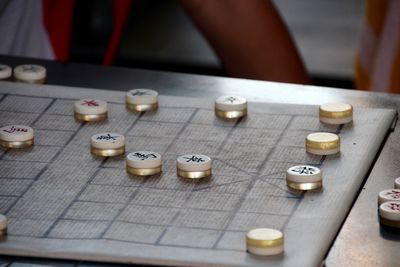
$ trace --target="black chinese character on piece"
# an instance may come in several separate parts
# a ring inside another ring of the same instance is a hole
[[[150,159],[153,158],[157,158],[157,156],[156,155],[152,153],[148,154],[142,154],[138,152],[137,152],[133,155],[136,157],[142,160]]]
[[[148,91],[141,91],[140,90],[130,93],[134,96],[151,95],[150,94]]]
[[[194,154],[192,157],[184,157],[186,160],[186,162],[194,162],[198,163],[206,161],[200,157],[196,157]]]
[[[297,167],[293,169],[292,170],[292,171],[300,174],[311,175],[316,173],[318,171],[315,168],[307,166],[300,166],[298,167]]]
[[[226,99],[225,102],[228,102],[233,103],[238,99],[234,97],[230,97]]]
[[[114,140],[115,141],[118,136],[111,136],[111,134],[106,134],[108,135],[102,135],[97,137],[96,139],[99,140],[108,140],[106,141],[110,140]]]

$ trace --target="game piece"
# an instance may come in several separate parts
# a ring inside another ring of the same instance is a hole
[[[83,100],[76,101],[74,104],[74,116],[77,120],[82,121],[99,121],[103,120],[107,118],[107,111],[108,109],[106,101],[91,99],[81,99]]]
[[[386,226],[398,228],[400,228],[400,202],[396,202],[390,201],[392,202],[386,202],[380,205],[378,213],[379,213],[379,219],[380,223]]]
[[[252,254],[262,256],[267,256],[281,254],[284,249],[284,236],[282,232],[278,230],[267,228],[259,228],[248,231],[246,235],[246,239],[247,251]]]
[[[8,235],[7,234],[7,226],[8,224],[7,219],[4,215],[0,214],[0,237]]]
[[[197,179],[207,177],[211,175],[211,169],[212,163],[211,158],[205,155],[197,154],[186,154],[188,155],[179,156],[177,159],[177,175],[184,178]]]
[[[148,89],[135,89],[128,91],[126,94],[126,106],[128,110],[136,112],[151,111],[156,110],[158,107],[158,92],[154,90]]]
[[[160,154],[155,152],[147,151],[137,151],[128,154],[126,158],[126,166],[127,172],[133,175],[144,176],[148,176],[157,174],[161,172],[162,158]]]
[[[10,79],[12,75],[12,71],[11,67],[8,67],[10,66],[0,64],[0,80],[10,80]]]
[[[325,104],[320,106],[319,111],[319,117],[321,122],[328,124],[338,125],[339,124],[345,124],[351,122],[353,119],[353,108],[351,105],[338,103],[339,104]]]
[[[245,98],[238,96],[221,96],[215,100],[215,113],[217,117],[224,119],[236,119],[247,115],[247,101]]]
[[[125,138],[122,134],[114,133],[107,132],[105,133],[96,134],[91,137],[91,152],[93,155],[107,157],[116,156],[121,155],[125,153]]]
[[[44,66],[27,64],[28,65],[21,65],[14,68],[14,76],[15,80],[20,82],[29,83],[44,84],[46,79],[46,68],[42,67]]]
[[[379,205],[386,202],[400,202],[400,189],[389,189],[379,192],[378,197],[378,203]]]
[[[400,177],[399,177],[395,179],[394,188],[396,189],[400,189]]]
[[[20,125],[9,125],[4,127],[0,128],[0,146],[4,147],[5,148],[23,148],[28,147],[33,145],[34,141],[34,132],[32,128],[28,126]]]
[[[340,150],[340,137],[337,135],[332,133],[322,132],[315,132],[317,133],[312,133],[307,136],[306,139],[306,151],[313,154],[318,155],[330,155],[338,153]]]
[[[293,189],[300,190],[310,190],[322,187],[322,174],[319,168],[313,166],[305,165],[301,165],[295,166],[289,168],[286,173],[286,178],[287,186]]]

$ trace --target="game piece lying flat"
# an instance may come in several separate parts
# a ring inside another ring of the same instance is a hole
[[[128,110],[136,112],[151,111],[156,110],[158,107],[158,92],[154,90],[148,89],[135,89],[128,91],[126,94],[126,106]]]
[[[340,150],[340,139],[338,135],[332,133],[322,132],[316,132],[318,133],[313,133],[309,134],[306,138],[306,151],[313,154],[318,155],[330,155],[338,153]]]
[[[112,133],[106,132],[108,133],[104,133],[96,134],[91,137],[91,152],[93,155],[106,157],[107,156],[111,157],[112,156],[116,156],[121,155],[125,153],[125,138],[123,135],[116,133]]]
[[[266,256],[281,254],[284,249],[284,236],[282,232],[278,230],[267,228],[260,228],[254,229],[249,231],[246,235],[246,243],[248,252],[255,255]]]
[[[186,154],[188,155],[179,156],[177,159],[177,175],[184,178],[196,179],[201,178],[207,177],[211,175],[211,169],[212,163],[211,158],[205,155],[195,154]]]
[[[34,141],[34,132],[32,128],[28,126],[20,125],[9,125],[4,127],[0,128],[0,146],[4,147],[5,148],[23,148],[28,147],[33,145]]]
[[[81,99],[83,100],[76,101],[74,104],[74,116],[77,120],[82,121],[99,121],[103,120],[107,118],[107,113],[108,109],[106,101],[91,99]]]
[[[295,166],[289,168],[286,173],[286,178],[287,186],[293,189],[300,190],[310,190],[322,187],[322,174],[319,168],[313,166],[305,165],[301,165]]]
[[[394,188],[396,189],[400,189],[400,177],[399,177],[395,179]]]
[[[127,172],[133,175],[144,176],[154,175],[160,173],[162,164],[162,158],[160,154],[155,152],[147,151],[137,151],[128,154],[126,158],[126,166]]]
[[[224,119],[234,119],[242,117],[247,115],[247,101],[245,98],[238,96],[221,96],[215,100],[215,113],[217,117]]]
[[[7,230],[8,224],[7,219],[4,215],[0,214],[0,237],[3,236],[7,235]]]
[[[12,71],[11,67],[8,67],[10,66],[0,64],[0,80],[6,80],[10,79],[12,75]]]
[[[400,202],[400,189],[389,189],[379,192],[378,197],[378,203],[379,205],[383,203],[392,201],[395,202]]]
[[[321,122],[328,124],[333,124],[335,125],[348,123],[352,121],[353,119],[353,108],[351,105],[347,104],[325,104],[320,106],[319,111],[319,117]]]
[[[378,210],[379,215],[379,219],[380,223],[386,226],[394,227],[396,228],[400,228],[400,202],[385,202],[379,206],[379,212]]]
[[[38,65],[33,65],[27,64],[29,65],[21,65],[14,68],[14,77],[16,81],[28,83],[34,83],[41,84],[45,83],[47,73],[46,72],[46,68],[42,66]]]

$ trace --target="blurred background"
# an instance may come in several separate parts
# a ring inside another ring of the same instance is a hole
[[[134,0],[114,65],[150,69],[223,76],[225,75],[220,63],[207,42],[197,30],[176,0]],[[355,53],[359,40],[364,12],[364,0],[304,0],[300,1],[286,0],[273,0],[289,28],[314,83],[316,85],[344,88],[354,88],[353,79],[353,67]],[[71,54],[71,61],[101,64],[107,46],[107,42],[112,30],[111,0],[86,0],[76,1],[75,6]]]

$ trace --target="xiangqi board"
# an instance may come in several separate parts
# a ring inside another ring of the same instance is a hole
[[[267,103],[248,103],[248,115],[236,121],[224,121],[215,116],[214,99],[160,96],[158,111],[136,113],[126,110],[124,92],[70,88],[53,86],[0,83],[0,125],[19,124],[31,126],[35,131],[35,144],[31,149],[0,151],[0,213],[5,214],[9,220],[7,240],[0,243],[0,254],[130,263],[145,263],[162,265],[199,266],[213,265],[232,266],[314,266],[319,265],[338,231],[390,127],[395,115],[394,110],[372,109],[354,109],[353,124],[326,126],[319,122],[317,106],[288,105]],[[98,158],[90,154],[90,137],[101,132],[118,132],[126,137],[126,153],[134,151],[156,151],[163,156],[162,174],[154,177],[140,178],[129,175],[126,170],[124,157]],[[248,230],[262,227],[280,229],[285,235],[284,254],[271,257],[255,257],[246,252],[245,234]],[[176,157],[189,153],[204,154],[213,159],[212,177],[202,182],[188,182],[176,176]],[[304,193],[288,190],[285,179],[286,169],[296,165],[310,165],[320,168],[323,174],[323,189]],[[305,152],[305,136],[316,131],[325,131],[337,134],[341,137],[341,153],[333,156],[316,156]],[[101,99],[108,102],[108,120],[103,122],[81,122],[74,119],[73,102],[86,98]]]

